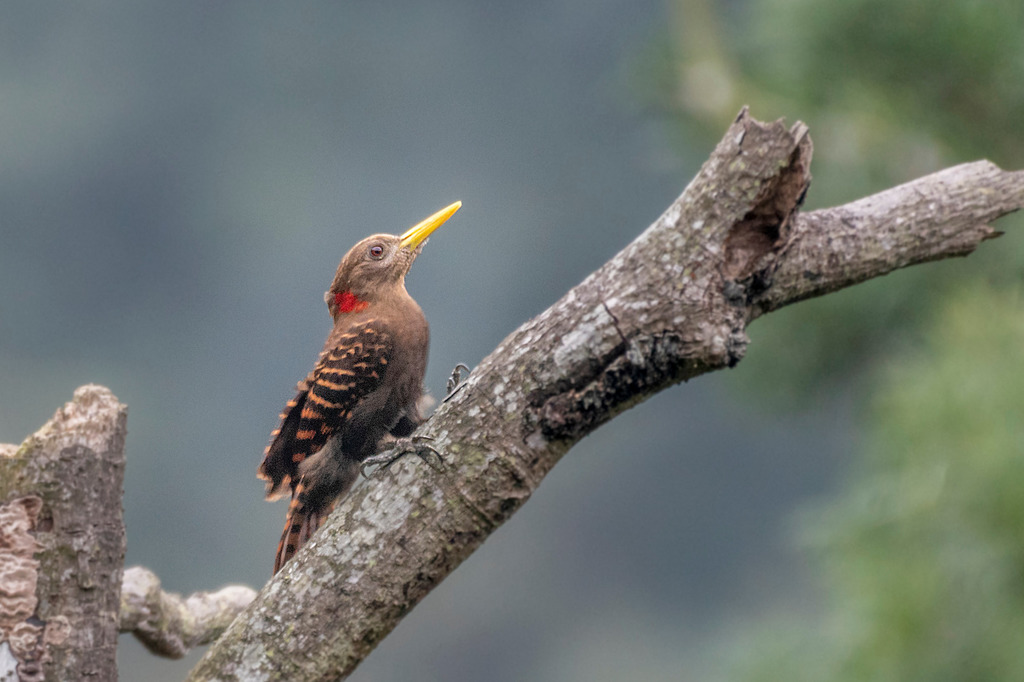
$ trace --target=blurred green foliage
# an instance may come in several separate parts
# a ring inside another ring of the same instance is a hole
[[[803,515],[804,539],[823,567],[826,613],[763,631],[732,679],[755,680],[876,680],[881,681],[1024,680],[1024,419],[1020,419],[1024,395],[1024,303],[1019,295],[977,286],[954,295],[929,326],[925,348],[907,352],[889,363],[872,402],[864,446],[867,455],[841,497]]]
[[[783,614],[734,649],[741,658],[728,678],[753,681],[798,680],[938,681],[942,680],[1024,680],[1024,305],[1019,294],[1024,267],[1024,221],[1014,215],[997,226],[1010,234],[967,258],[912,268],[766,317],[753,326],[749,357],[732,377],[782,410],[825,394],[856,392],[870,407],[862,417],[862,455],[839,497],[808,510],[799,523],[804,543],[821,570],[822,605],[812,613]],[[678,0],[668,68],[657,72],[674,83],[672,101],[660,101],[678,116],[683,130],[701,130],[712,143],[743,103],[760,119],[801,119],[809,124],[815,148],[808,208],[842,203],[959,162],[986,157],[1007,168],[1024,167],[1024,3],[959,0],[855,0],[839,3],[781,0],[716,5],[707,0]]]
[[[1024,148],[1024,134],[1019,125],[1024,103],[1024,41],[1020,38],[1024,20],[1024,4],[1011,0],[863,0],[827,4],[813,0],[772,0],[752,3],[747,27],[751,40],[740,42],[740,62],[756,82],[826,112],[876,115],[879,123],[898,126],[892,133],[926,134],[953,151],[953,155],[995,155],[996,162],[1020,162]]]

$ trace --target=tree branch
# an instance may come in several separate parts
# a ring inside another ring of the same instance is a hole
[[[1000,236],[989,224],[1001,216],[1019,209],[1024,203],[1024,171],[1006,172],[986,160],[952,167],[842,206],[798,215],[783,258],[773,276],[773,286],[756,296],[752,303],[752,313],[756,316],[794,302],[828,293],[913,264],[970,254],[982,241]]]
[[[119,632],[133,634],[154,654],[170,658],[183,658],[191,648],[209,643],[218,638],[231,622],[256,596],[255,590],[244,586],[228,586],[216,592],[198,592],[183,600],[180,595],[164,592],[156,575],[148,569],[136,566],[125,570],[121,592]]]
[[[1024,206],[1024,173],[1005,173],[986,161],[957,167],[842,207],[801,215],[796,214],[810,180],[811,143],[804,125],[760,124],[743,110],[691,184],[660,218],[625,249],[544,312],[521,326],[480,363],[462,390],[420,429],[448,459],[451,469],[442,475],[409,461],[394,466],[392,477],[361,487],[339,506],[321,531],[264,589],[193,670],[190,680],[327,680],[347,676],[397,622],[524,503],[546,474],[574,443],[610,418],[671,384],[738,363],[747,348],[746,324],[763,313],[913,264],[967,253],[995,233],[986,223]]]
[[[72,399],[44,426],[19,446],[0,444],[0,680],[116,679],[117,632],[133,632],[154,654],[182,658],[189,648],[212,642],[257,594],[248,587],[231,586],[214,593],[198,593],[185,600],[162,591],[156,575],[138,566],[121,573],[126,542],[121,507],[127,410],[105,386],[87,385],[76,390]]]
[[[41,680],[116,679],[118,600],[125,547],[125,535],[122,512],[126,407],[102,386],[84,386],[75,391],[72,401],[57,411],[53,418],[18,447],[0,445],[0,679]]]

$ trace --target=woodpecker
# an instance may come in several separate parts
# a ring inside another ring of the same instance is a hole
[[[281,425],[273,431],[257,475],[267,481],[267,500],[277,499],[290,488],[291,500],[274,564],[275,574],[318,528],[337,502],[354,484],[362,467],[387,440],[406,439],[422,420],[419,409],[428,352],[429,328],[421,309],[405,288],[405,277],[429,235],[451,217],[462,205],[456,202],[425,219],[401,235],[375,234],[359,242],[344,256],[324,297],[334,324],[313,370],[297,385],[297,394],[280,414]],[[411,442],[405,440],[406,450],[418,450]]]

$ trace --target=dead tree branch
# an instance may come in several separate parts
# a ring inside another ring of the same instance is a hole
[[[216,592],[197,592],[184,599],[179,595],[163,591],[157,576],[146,568],[136,566],[125,570],[121,589],[120,632],[131,633],[154,654],[170,658],[182,658],[194,647],[208,644],[218,638],[231,622],[255,597],[256,591],[246,586],[228,586]]]
[[[0,445],[0,680],[116,679],[117,632],[132,632],[155,654],[177,658],[184,656],[190,648],[214,641],[257,594],[249,587],[231,586],[214,593],[197,593],[185,599],[162,591],[157,576],[141,566],[122,571],[126,539],[121,507],[127,410],[106,387],[91,385],[75,390],[73,401],[62,407],[46,425],[19,445]]]
[[[987,161],[961,165],[841,207],[800,215],[798,209],[810,180],[811,143],[805,126],[757,122],[744,109],[683,195],[630,245],[548,309],[509,335],[474,371],[463,390],[420,429],[447,458],[451,469],[442,476],[410,461],[396,466],[393,475],[356,490],[333,514],[324,528],[264,589],[193,671],[190,680],[333,680],[348,675],[396,623],[522,505],[556,462],[585,434],[663,388],[712,370],[733,366],[743,358],[748,342],[746,325],[763,313],[917,263],[966,254],[996,234],[988,223],[1024,206],[1024,172],[1004,172]]]
[[[116,653],[119,595],[125,547],[125,532],[122,513],[126,408],[103,386],[84,386],[75,391],[73,400],[55,413],[50,421],[18,447],[0,445],[0,679],[39,680],[116,679]]]

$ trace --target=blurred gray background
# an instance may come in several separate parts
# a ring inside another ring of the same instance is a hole
[[[645,57],[670,19],[660,0],[479,3],[452,0],[432,3],[324,3],[304,6],[243,3],[30,3],[6,7],[0,33],[0,442],[18,442],[41,425],[83,383],[107,384],[130,409],[125,507],[129,564],[156,570],[166,589],[186,593],[238,582],[258,587],[268,579],[285,506],[266,504],[254,472],[281,407],[314,360],[331,323],[321,297],[340,258],[355,241],[374,231],[398,232],[457,198],[465,207],[432,239],[407,283],[433,325],[428,385],[437,396],[455,362],[476,363],[521,322],[538,313],[631,240],[679,194],[712,147],[704,138],[690,138],[642,101]],[[783,600],[813,608],[814,588],[789,540],[791,511],[801,502],[831,489],[851,448],[849,404],[832,397],[784,418],[740,401],[720,373],[667,391],[605,426],[570,452],[523,510],[419,606],[354,674],[356,680],[695,679],[714,662],[720,635]],[[198,655],[174,663],[154,658],[129,638],[121,638],[123,680],[181,680]]]

